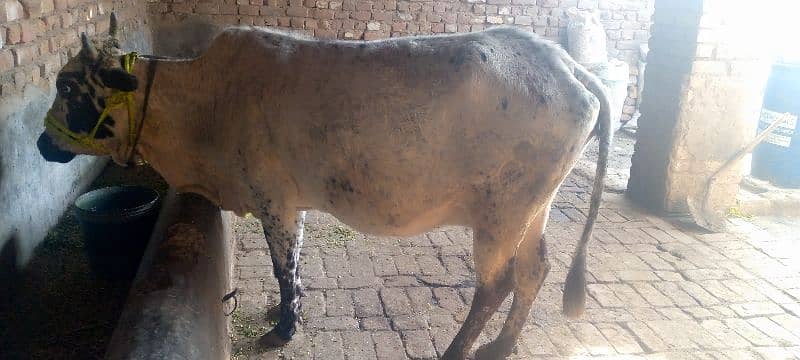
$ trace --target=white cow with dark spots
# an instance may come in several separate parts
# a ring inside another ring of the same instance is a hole
[[[200,58],[181,60],[141,57],[128,73],[123,67],[132,58],[122,53],[113,37],[117,25],[112,22],[110,38],[92,41],[84,37],[83,50],[59,72],[58,93],[38,145],[45,159],[67,162],[76,154],[110,155],[118,164],[128,163],[132,154],[146,160],[177,190],[199,193],[227,210],[256,214],[263,223],[281,293],[280,322],[260,340],[264,346],[282,345],[293,337],[298,317],[300,282],[297,267],[305,209],[319,209],[366,233],[407,237],[443,225],[466,225],[474,229],[473,254],[478,281],[470,313],[443,358],[462,360],[497,307],[513,290],[514,302],[499,338],[477,350],[476,358],[501,358],[510,354],[549,268],[543,235],[553,197],[592,136],[599,137],[601,153],[588,219],[566,283],[564,309],[569,316],[581,314],[585,298],[585,250],[598,211],[610,138],[609,103],[598,80],[556,46],[528,32],[504,27],[469,34],[399,38],[368,42],[311,40],[257,28],[232,28],[221,33]],[[92,132],[106,107],[109,116]]]

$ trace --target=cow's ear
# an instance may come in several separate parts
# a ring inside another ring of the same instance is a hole
[[[101,79],[106,86],[115,89],[123,91],[135,91],[138,87],[138,79],[133,75],[119,68],[113,69],[102,69],[99,73]]]

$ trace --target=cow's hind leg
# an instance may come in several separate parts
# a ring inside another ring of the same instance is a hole
[[[501,332],[497,339],[479,348],[476,352],[475,360],[494,359],[502,359],[511,354],[517,339],[528,317],[533,302],[539,291],[550,268],[546,252],[546,246],[543,235],[544,227],[548,217],[549,205],[535,218],[528,230],[523,241],[518,247],[513,269],[514,297],[511,309]]]
[[[295,333],[296,325],[299,320],[301,285],[299,273],[299,255],[303,239],[303,227],[306,212],[292,212],[281,216],[266,214],[262,216],[262,223],[272,259],[274,274],[278,281],[280,292],[279,317],[277,325],[269,332],[259,339],[259,344],[264,347],[272,347],[281,346],[287,343]]]
[[[512,281],[511,264],[513,260],[515,246],[517,242],[494,230],[489,231],[476,227],[474,232],[473,249],[477,280],[476,290],[473,297],[470,310],[462,326],[444,354],[442,358],[447,360],[464,359],[487,322],[496,311],[512,289]]]

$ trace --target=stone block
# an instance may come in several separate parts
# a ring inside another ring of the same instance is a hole
[[[385,312],[389,315],[400,315],[409,313],[411,309],[411,304],[403,288],[384,288],[380,290],[380,295]]]
[[[378,356],[375,351],[375,345],[370,333],[366,331],[346,331],[340,334],[342,338],[346,356],[348,360],[363,360],[374,359]]]
[[[38,54],[38,48],[33,46],[25,46],[21,47],[17,47],[11,50],[14,60],[14,66],[19,67],[25,65],[31,64],[37,60]]]
[[[389,331],[380,331],[372,333],[372,339],[375,345],[375,348],[378,360],[385,360],[406,359],[406,351],[398,333]]]
[[[22,4],[18,1],[14,0],[0,0],[0,22],[5,23],[23,19],[25,15],[25,11]]]
[[[12,24],[7,24],[5,30],[5,40],[6,44],[11,45],[16,44],[21,42],[21,27],[19,23]]]
[[[12,69],[15,65],[15,58],[10,50],[0,50],[0,73],[4,73]]]
[[[409,331],[403,331],[402,334],[403,341],[406,349],[406,353],[412,358],[418,359],[419,358],[432,358],[436,357],[436,352],[431,339],[430,335],[427,330],[411,330]]]

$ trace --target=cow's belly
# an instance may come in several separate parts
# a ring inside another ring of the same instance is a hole
[[[444,204],[431,208],[416,208],[418,209],[391,207],[381,208],[370,206],[367,201],[361,204],[356,204],[352,207],[326,207],[322,209],[346,224],[361,232],[383,236],[410,236],[422,233],[446,224],[467,224],[466,220],[459,217],[460,210],[452,204]]]

